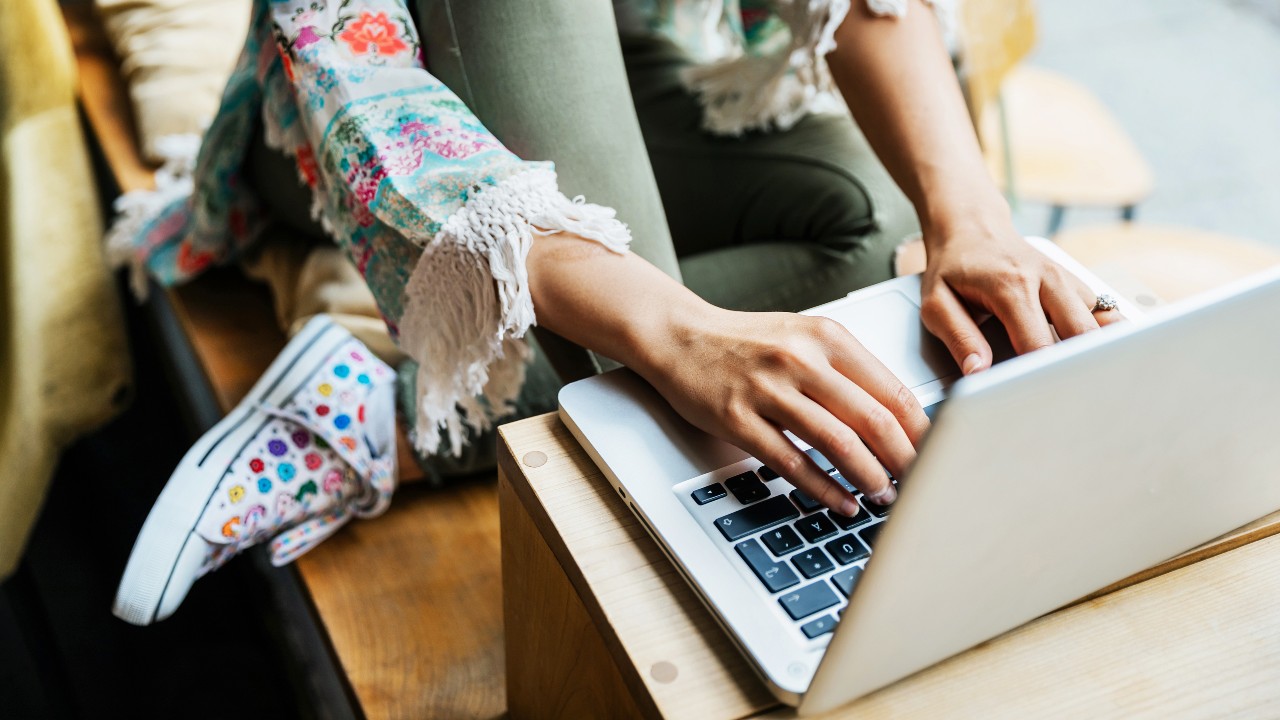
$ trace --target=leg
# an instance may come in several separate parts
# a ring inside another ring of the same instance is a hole
[[[584,194],[589,201],[613,207],[633,231],[633,250],[672,276],[680,276],[660,200],[630,97],[611,4],[600,0],[555,0],[548,2],[511,2],[507,0],[417,0],[421,33],[431,73],[451,88],[498,138],[520,157],[555,161],[562,189],[568,195]]]
[[[554,0],[550,2],[511,2],[507,0],[417,0],[419,27],[430,71],[453,90],[497,138],[523,158],[554,160],[562,189],[569,196],[582,193],[592,202],[614,207],[633,232],[632,250],[678,279],[679,269],[628,89],[611,4],[600,0]],[[607,362],[547,331],[536,329],[542,348],[562,378],[569,381],[597,373]]]
[[[809,116],[789,131],[732,138],[716,138],[699,130],[701,110],[680,84],[678,73],[690,61],[666,41],[633,38],[624,40],[625,55],[636,104],[687,285],[714,304],[742,310],[801,310],[836,298],[861,287],[892,277],[893,250],[920,232],[914,211],[847,115]]]

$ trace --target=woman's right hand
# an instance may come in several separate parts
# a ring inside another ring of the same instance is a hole
[[[883,468],[900,478],[916,456],[915,447],[930,424],[914,395],[842,325],[830,319],[785,313],[749,313],[728,311],[706,305],[676,322],[670,341],[657,346],[632,365],[692,424],[749,452],[828,508],[849,516],[857,513],[857,502],[781,432],[784,428],[820,451],[871,502],[888,505],[897,495]]]
[[[749,452],[828,508],[851,516],[857,512],[857,502],[784,435],[783,428],[812,445],[873,502],[888,504],[897,496],[881,465],[899,477],[915,458],[915,447],[930,424],[912,393],[842,326],[830,319],[792,314],[733,312],[714,307],[634,253],[617,253],[567,233],[538,236],[528,258],[530,289],[541,325],[572,341],[623,362],[644,377],[692,424]]]

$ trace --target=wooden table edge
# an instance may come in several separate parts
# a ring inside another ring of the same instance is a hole
[[[500,442],[498,450],[498,481],[500,494],[504,487],[512,491],[560,566],[609,651],[633,699],[647,717],[662,717],[634,663],[616,661],[620,657],[625,658],[629,656],[568,547],[520,467],[506,436],[505,425],[498,428]],[[533,420],[545,420],[548,415],[555,415],[555,423],[562,423],[554,412],[517,421],[523,423]]]

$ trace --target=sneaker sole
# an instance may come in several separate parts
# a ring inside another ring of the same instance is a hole
[[[112,611],[120,619],[135,625],[147,625],[165,617],[159,613],[183,554],[194,537],[197,524],[231,462],[257,433],[265,419],[253,423],[257,405],[280,406],[315,372],[316,366],[350,338],[350,334],[327,318],[318,317],[307,324],[286,349],[273,363],[236,408],[200,438],[185,455],[169,479],[139,532],[121,580]],[[184,597],[191,583],[179,583],[181,592]]]

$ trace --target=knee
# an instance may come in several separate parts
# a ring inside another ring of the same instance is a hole
[[[892,253],[893,249],[920,231],[914,208],[906,197],[887,176],[862,178],[846,172],[825,168],[815,168],[801,177],[795,176],[783,179],[798,198],[808,198],[791,204],[804,217],[798,221],[803,227],[803,238],[835,253],[853,255]]]

